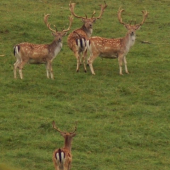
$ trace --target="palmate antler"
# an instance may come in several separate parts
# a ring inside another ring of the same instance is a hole
[[[142,10],[143,15],[143,19],[141,23],[139,24],[140,26],[143,25],[143,24],[148,16],[149,12],[148,14],[147,10],[143,11]]]
[[[105,4],[103,5],[99,5],[101,6],[101,10],[99,16],[98,17],[91,17],[94,19],[100,19],[103,14],[104,11],[107,6],[106,2],[104,1]],[[95,11],[94,11],[92,16],[95,14]]]
[[[56,27],[55,26],[56,30],[52,29],[50,25],[50,23],[48,23],[48,18],[50,15],[51,14],[47,14],[45,15],[44,16],[44,21],[49,30],[55,33],[58,32]],[[71,15],[69,18],[69,23],[70,21],[69,26],[67,29],[61,31],[63,32],[64,32],[64,33],[69,31],[71,27],[73,21],[73,17]]]
[[[53,124],[53,128],[59,132],[63,134],[67,133],[65,132],[63,132],[57,128],[54,121],[51,123]],[[74,134],[76,132],[77,128],[77,122],[75,128],[74,126],[74,131],[72,132],[70,132],[70,134]]]
[[[121,15],[123,11],[126,11],[123,9],[119,8],[118,13],[118,19],[120,23],[126,26],[131,25],[131,23],[129,24],[124,23],[122,20],[122,19]],[[138,26],[144,25],[143,24],[145,21],[149,13],[148,14],[147,10],[143,11],[142,10],[143,15],[143,19],[141,23],[140,24],[136,24],[136,20],[135,22],[135,25]],[[131,22],[132,22],[132,21],[131,20]]]
[[[69,7],[72,14],[74,16],[77,18],[87,19],[87,15],[84,16],[86,17],[77,16],[79,15],[75,14],[74,9],[76,4],[75,3],[71,3],[70,1]],[[104,11],[107,6],[106,2],[104,1],[105,4],[103,5],[99,5],[101,6],[101,10],[99,16],[98,17],[94,17],[94,16],[96,12],[94,11],[92,15],[91,19],[100,19],[103,14]]]
[[[124,23],[122,20],[122,19],[121,15],[123,11],[126,11],[123,9],[119,8],[118,13],[118,19],[120,23],[126,26],[127,25],[129,24]]]
[[[69,27],[61,32],[68,32],[70,29],[73,21],[73,17],[72,14],[69,18],[69,23],[70,21],[69,26]]]
[[[53,128],[59,132],[62,133],[66,133],[64,132],[63,132],[57,128],[55,122],[53,120],[52,125],[53,123]]]
[[[79,16],[74,13],[74,9],[76,4],[75,3],[71,3],[70,1],[69,8],[71,12],[74,17],[79,18],[86,19],[88,17],[83,17]]]
[[[51,14],[47,14],[45,15],[44,16],[44,21],[49,30],[55,33],[56,31],[57,33],[57,29],[55,30],[51,28],[49,23],[48,22],[48,18],[50,15]]]

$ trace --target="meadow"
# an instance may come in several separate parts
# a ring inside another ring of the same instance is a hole
[[[13,79],[13,65],[15,61],[13,54],[13,46],[21,42],[29,42],[39,44],[51,43],[53,39],[51,33],[44,24],[43,19],[44,14],[50,14],[49,22],[60,30],[68,26],[68,17],[70,13],[68,6],[70,0],[0,0],[0,14],[1,18],[0,27],[0,143],[0,170],[12,169],[25,170],[53,170],[52,154],[55,149],[63,146],[63,137],[51,127],[53,119],[59,128],[64,131],[72,131],[77,121],[77,135],[73,138],[72,149],[73,160],[71,169],[78,170],[170,170],[170,72],[170,0],[110,0],[106,1],[108,6],[100,20],[96,21],[93,28],[93,36],[96,35],[108,38],[119,37],[125,36],[127,30],[118,22],[117,13],[120,6],[125,10],[122,17],[125,22],[132,20],[138,23],[142,21],[142,10],[147,9],[149,15],[141,29],[136,32],[137,36],[136,43],[131,49],[127,56],[128,67],[130,74],[119,75],[118,63],[117,59],[113,60],[97,58],[93,64],[96,75],[91,74],[89,67],[87,67],[87,73],[84,73],[82,65],[79,73],[76,72],[76,59],[73,53],[67,46],[67,35],[63,40],[63,48],[53,62],[54,80],[46,79],[45,65],[26,65],[23,70],[24,79]],[[99,13],[101,8],[98,6],[104,2],[97,0],[92,1],[88,0],[75,0],[76,5],[75,11],[78,15],[91,17],[93,10],[96,10],[96,17]],[[73,24],[69,33],[75,29],[82,26],[82,22],[79,18],[74,18]]]

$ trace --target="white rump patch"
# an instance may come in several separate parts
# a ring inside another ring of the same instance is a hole
[[[61,152],[61,162],[65,161],[64,160],[65,155],[64,152]],[[57,161],[60,161],[60,157],[58,152],[57,151],[56,156]]]
[[[91,51],[91,46],[89,44],[90,40],[88,40],[86,41],[88,49]]]
[[[59,159],[59,153],[56,153],[56,157],[58,161]]]
[[[85,47],[85,42],[83,38],[82,39],[82,47]]]
[[[64,154],[65,153],[61,152],[61,159],[63,162],[64,158]]]
[[[15,53],[18,54],[19,50],[18,46],[19,45],[15,46]]]
[[[80,39],[77,40],[78,46],[80,49]]]

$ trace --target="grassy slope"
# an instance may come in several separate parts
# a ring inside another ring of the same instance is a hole
[[[69,1],[41,0],[33,1],[35,0],[1,0],[0,5],[1,24],[0,25],[0,55],[5,53],[5,57],[0,57],[0,61],[1,65],[0,70],[1,75],[0,78],[1,87],[0,94],[1,98],[0,111],[0,161],[18,169],[54,169],[51,158],[54,148],[63,146],[63,138],[53,130],[51,124],[52,120],[56,120],[58,127],[63,130],[70,130],[74,126],[74,122],[78,120],[78,126],[77,135],[74,139],[73,144],[73,160],[72,169],[125,169],[129,170],[136,169],[141,170],[154,169],[168,170],[170,166],[169,160],[170,154],[170,141],[169,130],[170,110],[169,101],[170,97],[169,88],[170,73],[169,68],[169,50],[170,2],[167,0],[141,0],[125,1],[121,0],[118,2],[114,0],[107,2],[108,7],[103,16],[101,21],[97,21],[94,27],[94,35],[106,37],[119,37],[125,35],[126,30],[118,22],[116,14],[120,5],[126,10],[123,17],[126,22],[132,19],[136,19],[138,23],[142,20],[140,11],[145,8],[150,12],[149,17],[146,22],[137,33],[137,39],[136,43],[127,56],[129,70],[131,74],[122,76],[118,76],[118,65],[117,60],[101,60],[99,57],[94,63],[94,68],[97,76],[91,76],[90,70],[85,74],[82,68],[80,72],[76,74],[76,61],[74,56],[67,46],[66,36],[63,41],[64,45],[62,50],[53,62],[55,81],[46,79],[45,70],[44,65],[26,65],[23,71],[24,80],[13,80],[13,64],[15,60],[13,56],[13,46],[17,43],[24,41],[36,43],[48,43],[52,41],[52,37],[43,22],[43,13],[50,13],[50,23],[55,24],[60,31],[68,22],[68,17],[69,13],[68,6]],[[76,1],[76,12],[80,15],[86,13],[90,16],[94,8],[98,14],[99,10],[98,5],[101,1]],[[72,30],[79,27],[82,24],[80,20],[75,18]],[[141,41],[148,41],[152,44],[142,44]]]

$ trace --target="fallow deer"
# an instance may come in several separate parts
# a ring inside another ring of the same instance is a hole
[[[14,56],[16,57],[16,61],[14,64],[14,78],[16,78],[17,71],[17,67],[19,70],[19,74],[21,79],[23,79],[22,69],[26,63],[35,64],[46,64],[46,70],[47,78],[49,78],[49,73],[52,80],[54,78],[53,73],[52,66],[52,62],[57,55],[60,51],[62,47],[62,37],[69,31],[72,24],[73,18],[72,16],[69,17],[69,21],[70,23],[68,29],[63,30],[60,32],[51,28],[49,22],[48,24],[48,20],[49,14],[48,14],[44,16],[44,21],[48,29],[51,31],[54,38],[53,42],[50,44],[34,44],[26,42],[21,43],[16,45],[14,48]]]
[[[120,23],[124,25],[127,30],[127,32],[126,36],[122,38],[112,39],[105,38],[99,37],[91,37],[87,42],[88,47],[90,52],[90,56],[88,60],[88,65],[89,63],[90,69],[92,74],[95,75],[95,73],[93,67],[93,61],[97,58],[95,57],[99,56],[103,58],[118,58],[119,66],[119,72],[121,76],[122,74],[122,66],[123,62],[125,66],[125,71],[128,75],[129,72],[128,71],[127,65],[126,56],[130,49],[130,47],[134,45],[136,36],[135,32],[142,26],[146,19],[148,15],[148,12],[146,11],[142,11],[143,15],[143,19],[141,23],[133,25],[124,23],[122,20],[121,15],[124,10],[123,9],[119,9],[118,14],[118,19]]]
[[[71,150],[72,139],[76,134],[77,127],[75,125],[75,128],[73,132],[63,132],[57,128],[54,121],[53,122],[53,128],[59,132],[64,138],[65,141],[64,146],[63,148],[56,149],[53,153],[53,161],[55,168],[55,170],[70,170],[72,161],[72,157]]]
[[[68,37],[68,41],[67,39],[68,45],[72,51],[73,51],[75,56],[77,60],[77,66],[76,70],[78,73],[80,65],[80,61],[81,59],[83,60],[84,68],[85,73],[86,71],[86,65],[85,61],[87,53],[87,49],[86,40],[91,37],[93,30],[93,23],[98,19],[100,19],[103,14],[104,11],[107,6],[106,3],[103,5],[101,5],[101,9],[100,13],[98,17],[94,17],[95,13],[95,10],[93,13],[91,18],[83,17],[76,15],[74,11],[75,5],[75,3],[70,3],[69,5],[72,15],[76,17],[77,18],[81,18],[83,22],[84,23],[82,27],[73,31]],[[82,58],[81,57],[82,54]]]

